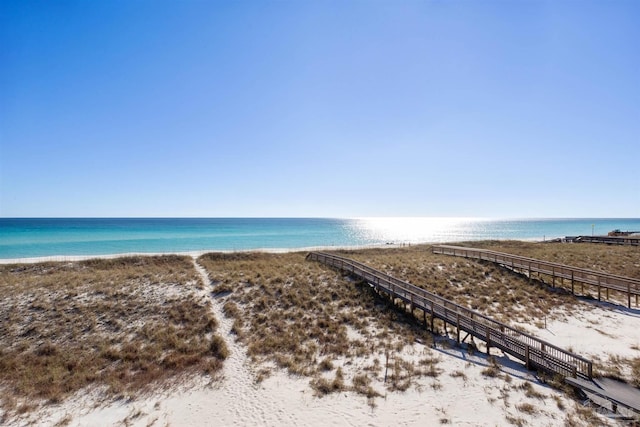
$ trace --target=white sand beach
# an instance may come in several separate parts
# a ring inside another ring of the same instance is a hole
[[[248,360],[245,347],[237,343],[231,331],[232,320],[225,316],[220,301],[211,297],[213,314],[220,322],[220,332],[229,346],[230,353],[218,378],[194,377],[181,385],[136,398],[104,401],[99,390],[83,390],[60,404],[49,405],[15,420],[15,425],[125,426],[255,426],[360,426],[417,425],[496,426],[619,425],[615,420],[591,411],[585,412],[582,403],[540,381],[533,372],[528,372],[520,362],[513,361],[496,349],[491,352],[499,367],[499,372],[486,373],[491,364],[481,343],[477,352],[471,354],[464,348],[456,347],[455,341],[440,336],[432,347],[419,342],[405,348],[394,356],[417,364],[424,359],[435,361],[436,375],[416,378],[406,391],[388,391],[382,369],[371,386],[381,395],[373,399],[348,391],[317,397],[309,384],[309,378],[291,375],[277,369],[261,382],[255,365]],[[540,338],[598,360],[640,356],[640,311],[606,303],[593,303],[589,308],[574,312],[557,312],[544,328],[521,325]],[[339,367],[347,379],[358,368],[371,365],[374,358],[384,360],[384,353],[334,361],[334,370],[326,374],[330,378]],[[194,263],[203,280],[207,281],[206,272],[198,263]],[[203,297],[208,297],[207,291],[202,290]]]
[[[92,394],[81,393],[61,405],[50,407],[32,415],[23,423],[38,425],[104,426],[115,425],[148,426],[208,426],[212,425],[229,426],[329,426],[447,425],[466,426],[508,425],[553,426],[560,425],[571,419],[578,425],[595,425],[582,420],[574,413],[578,404],[562,393],[538,381],[535,375],[516,362],[511,363],[496,350],[495,354],[502,366],[499,376],[491,377],[481,374],[488,364],[484,354],[468,355],[464,350],[452,348],[430,348],[418,343],[402,352],[402,358],[417,360],[425,356],[438,358],[442,373],[435,379],[417,379],[417,384],[404,392],[386,392],[382,376],[373,387],[385,394],[370,405],[365,397],[351,392],[315,397],[307,379],[276,372],[261,383],[257,383],[255,370],[249,362],[242,346],[237,345],[229,331],[232,323],[223,316],[219,306],[214,306],[231,351],[231,356],[226,360],[221,380],[210,383],[196,380],[181,389],[130,401],[95,402]],[[626,342],[639,343],[640,315],[631,316],[614,309],[596,307],[584,316],[566,321],[556,321],[536,333],[552,342],[564,343],[577,325],[593,331],[593,319],[604,318],[625,329],[617,329],[618,337],[597,333],[585,336],[585,340],[571,339],[577,349],[584,349],[591,356],[604,358],[628,352]],[[615,421],[598,415],[597,425],[616,425]],[[372,361],[365,358],[354,364],[367,364]],[[343,364],[342,369],[348,372],[351,366]],[[616,340],[626,337],[623,345]],[[532,384],[532,389],[526,388],[525,383]]]
[[[357,374],[376,366],[370,386],[377,396],[369,397],[348,389],[319,396],[310,384],[311,377],[290,374],[270,362],[257,363],[248,357],[246,345],[237,342],[232,329],[234,320],[225,315],[223,308],[224,300],[216,297],[214,292],[208,287],[197,288],[198,298],[209,301],[212,313],[219,323],[218,331],[227,343],[229,354],[221,371],[213,378],[206,375],[194,376],[156,388],[153,392],[108,398],[100,387],[85,388],[60,402],[37,406],[35,410],[6,419],[10,425],[131,426],[300,426],[361,426],[413,425],[500,426],[555,426],[624,425],[605,410],[591,410],[589,401],[577,399],[565,389],[554,388],[534,372],[526,370],[522,363],[494,348],[488,358],[484,343],[478,342],[476,352],[456,343],[454,329],[449,330],[449,337],[436,335],[432,344],[419,339],[395,352],[388,358],[381,350],[359,357],[339,357],[333,360],[331,369],[323,374],[329,382],[339,374],[349,385]],[[586,300],[570,310],[565,307],[554,309],[543,322],[511,324],[551,343],[597,362],[607,362],[616,376],[629,378],[631,373],[621,360],[640,357],[640,310],[635,307],[629,309],[622,303]],[[433,374],[416,375],[403,390],[393,389],[385,375],[397,361],[418,367],[428,362]],[[209,283],[207,272],[198,261],[201,252],[189,253],[197,273],[204,283]],[[350,340],[364,340],[355,329],[347,326]],[[632,413],[620,410],[620,414],[638,417]],[[72,258],[76,260],[96,258],[88,256]],[[111,255],[98,258],[116,258],[122,255]],[[44,261],[40,258],[20,262]]]

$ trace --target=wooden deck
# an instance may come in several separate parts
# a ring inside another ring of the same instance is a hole
[[[627,295],[627,304],[630,309],[633,295],[635,299],[635,304],[638,308],[640,292],[640,279],[626,277],[545,261],[494,251],[465,247],[446,245],[436,245],[432,247],[433,253],[450,255],[493,262],[513,270],[526,274],[531,278],[532,273],[549,276],[551,280],[551,286],[557,286],[570,287],[572,294],[576,294],[576,284],[581,285],[581,293],[584,294],[584,285],[592,286],[597,292],[597,299],[601,301],[603,290],[605,294],[605,298],[609,300],[609,291],[617,291]],[[565,286],[565,280],[571,282]]]
[[[599,243],[613,245],[621,245],[636,246],[640,246],[640,238],[633,236],[581,236],[568,236],[564,239],[569,242],[580,243]]]
[[[423,289],[388,275],[359,262],[339,256],[317,252],[308,253],[307,259],[320,262],[348,273],[366,282],[376,290],[386,294],[395,301],[399,299],[410,305],[412,311],[418,309],[429,315],[432,329],[435,318],[456,327],[458,343],[461,332],[485,342],[488,353],[492,346],[498,348],[504,352],[524,362],[527,369],[534,369],[569,377],[589,380],[593,377],[592,362],[580,356],[549,343],[438,296]]]
[[[620,412],[620,407],[626,408],[636,413],[640,414],[640,390],[628,384],[608,378],[600,378],[590,381],[574,378],[566,378],[566,382],[572,386],[583,390],[591,400],[596,401],[591,395],[595,396],[609,402],[610,407],[608,409],[615,413]]]

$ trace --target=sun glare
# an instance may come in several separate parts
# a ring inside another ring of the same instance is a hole
[[[368,239],[393,243],[437,242],[459,240],[468,235],[472,228],[477,227],[482,220],[475,218],[435,218],[413,217],[386,217],[384,218],[358,218],[355,223],[360,232]]]

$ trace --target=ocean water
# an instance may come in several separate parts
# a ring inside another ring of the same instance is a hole
[[[640,231],[640,218],[630,219],[484,219],[462,218],[369,218],[347,219],[295,218],[60,218],[51,219],[0,218],[0,259],[60,256],[98,255],[132,253],[158,253],[204,251],[226,251],[260,249],[296,249],[315,247],[352,247],[388,244],[438,242],[453,242],[490,239],[540,240],[579,235],[604,234],[614,229]]]

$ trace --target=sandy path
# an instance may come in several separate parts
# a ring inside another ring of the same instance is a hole
[[[212,287],[206,271],[197,261],[194,256],[194,265],[205,286],[205,291],[210,299],[213,314],[219,323],[218,333],[223,337],[229,349],[229,357],[224,361],[223,376],[223,381],[219,386],[224,398],[225,408],[220,408],[223,412],[214,418],[226,425],[232,424],[237,425],[257,424],[266,425],[300,425],[300,421],[294,415],[289,413],[271,394],[267,394],[254,379],[254,373],[251,367],[245,351],[235,340],[235,335],[230,332],[234,321],[224,315],[222,304],[212,294]],[[210,410],[212,404],[209,396],[202,403],[204,409]]]

